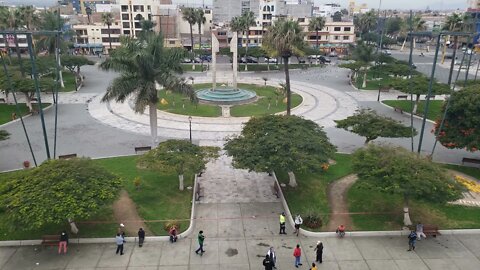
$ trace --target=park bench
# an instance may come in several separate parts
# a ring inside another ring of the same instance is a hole
[[[135,154],[138,154],[138,152],[144,152],[149,151],[151,150],[151,146],[142,146],[140,147],[135,147],[134,150],[135,150]]]
[[[77,155],[75,152],[74,154],[60,155],[57,157],[60,159],[69,159],[77,157]]]
[[[402,99],[407,100],[408,99],[408,95],[398,95],[397,98],[397,100]]]
[[[429,96],[431,100],[432,98],[434,101],[436,96],[434,95],[429,95],[431,96],[426,95],[425,98],[426,100]]]
[[[277,182],[275,181],[272,187],[272,191],[274,195],[278,198],[280,198],[280,192],[279,187]]]
[[[439,231],[437,230],[439,230],[437,225],[431,225],[425,224],[427,225],[424,225],[423,231],[426,236],[431,236],[436,237],[437,235],[441,235]]]
[[[202,187],[199,185],[201,184],[197,182],[196,184],[195,195],[195,201],[199,201],[201,197],[204,197],[204,191]]]
[[[403,109],[399,107],[393,107],[394,109],[394,111],[401,112],[399,113],[403,114]]]
[[[462,166],[465,162],[469,163],[480,164],[480,159],[468,158],[464,157],[463,159],[462,157]]]
[[[44,246],[58,246],[60,237],[60,235],[43,235],[41,245]]]
[[[4,98],[0,98],[0,102],[6,103],[6,99]]]

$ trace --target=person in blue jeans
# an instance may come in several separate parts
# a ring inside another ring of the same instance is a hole
[[[200,255],[203,255],[204,252],[203,247],[205,236],[203,235],[203,231],[199,231],[198,238],[199,248],[194,252],[197,254],[199,254],[200,251]]]
[[[410,251],[415,250],[415,246],[417,238],[417,235],[415,231],[413,229],[409,235],[408,234],[409,244],[409,249],[406,251]]]
[[[293,256],[295,257],[295,267],[297,268],[302,265],[301,260],[301,249],[299,245],[297,244],[295,249],[294,250]]]

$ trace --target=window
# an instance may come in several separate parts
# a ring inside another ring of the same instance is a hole
[[[171,40],[169,42],[170,45],[175,45],[175,41]]]
[[[337,31],[341,31],[341,27],[334,27],[334,31],[337,32]]]
[[[351,27],[344,27],[344,31],[349,32],[351,31]]]
[[[123,24],[123,28],[130,28],[130,23],[128,22],[123,22],[122,26]]]
[[[130,30],[125,30],[124,29],[123,34],[128,35],[130,35]]]
[[[343,40],[349,40],[349,36],[343,36]]]
[[[211,10],[204,10],[204,13],[207,14],[211,14]]]
[[[147,5],[147,10],[150,11],[151,11],[151,6],[149,5]]]
[[[134,25],[135,28],[141,28],[141,24],[139,22],[135,22]]]
[[[339,36],[334,36],[334,40],[339,40]]]
[[[298,22],[305,22],[305,18],[298,18]]]
[[[271,8],[271,11],[274,12],[274,6],[272,4]]]
[[[133,8],[134,12],[144,12],[144,6],[142,5],[134,5]]]
[[[128,12],[128,5],[122,5],[121,7],[121,11],[124,12]]]
[[[129,14],[122,14],[122,20],[129,20]]]
[[[137,14],[135,17],[135,21],[136,20],[140,21],[144,19],[142,15],[141,14]]]

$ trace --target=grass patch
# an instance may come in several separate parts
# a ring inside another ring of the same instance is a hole
[[[300,214],[304,216],[306,212],[313,211],[317,213],[321,213],[323,227],[319,229],[315,229],[314,231],[320,231],[328,224],[330,209],[328,202],[327,191],[329,184],[339,179],[352,173],[351,159],[350,155],[336,153],[335,158],[336,164],[330,166],[326,172],[312,173],[295,173],[299,185],[295,188],[288,187],[288,176],[286,172],[282,172],[280,171],[276,173],[278,180],[282,183],[287,184],[287,187],[283,188],[283,192],[288,203],[290,210],[293,215]]]
[[[129,194],[132,200],[136,203],[139,214],[143,219],[155,222],[147,222],[148,228],[156,235],[167,235],[163,228],[166,220],[180,220],[181,231],[188,229],[191,209],[192,192],[188,190],[178,191],[178,179],[176,175],[170,175],[148,170],[141,170],[136,167],[136,160],[137,156],[129,156],[94,160],[94,161],[122,178],[123,183],[123,187]],[[111,237],[115,233],[119,223],[114,219],[112,207],[106,206],[88,220],[77,220],[78,226],[80,231],[78,237]],[[58,234],[64,230],[70,231],[68,223],[57,225],[50,225],[38,230],[29,231],[16,228],[7,219],[7,214],[4,210],[0,208],[0,240],[40,239],[42,235],[51,234]],[[0,174],[1,183],[7,178],[23,172],[24,171],[17,171]],[[132,180],[137,176],[141,178],[141,187],[137,190]],[[185,176],[185,186],[189,186],[193,185],[193,176]]]
[[[394,78],[390,77],[387,73],[384,73],[372,71],[369,70],[367,73],[367,80],[366,87],[364,88],[362,87],[363,83],[364,73],[362,72],[358,73],[358,75],[355,80],[354,84],[358,89],[365,90],[377,90],[381,87],[383,87],[387,86],[391,84]]]
[[[161,102],[157,103],[157,108],[160,110],[176,114],[185,115],[207,117],[217,117],[221,116],[221,109],[219,106],[206,104],[195,104],[190,102],[189,98],[181,94],[172,92],[160,91],[159,94],[159,100],[165,99],[169,104],[161,104]]]
[[[72,73],[67,71],[63,71],[62,73],[64,85],[65,86],[64,88],[58,87],[58,91],[61,92],[71,92],[76,90],[75,87],[75,77]],[[56,77],[55,73],[52,73],[45,76],[43,77],[46,78],[50,78],[54,81]],[[52,89],[52,91],[54,90],[56,89]]]
[[[348,192],[349,211],[352,213],[362,213],[351,215],[355,230],[398,230],[402,228],[403,222],[403,197],[398,195],[393,195],[386,193],[363,188],[357,181]],[[455,229],[480,228],[480,208],[455,205],[446,205],[429,203],[418,200],[410,200],[410,216],[413,223],[420,221],[425,224],[433,224],[438,225],[440,229]],[[365,212],[374,214],[363,214]]]
[[[196,63],[195,65],[195,69],[193,69],[193,65],[191,64],[181,64],[181,65],[183,72],[202,72],[207,70],[208,63],[206,61],[203,65],[203,70],[201,63]]]
[[[428,111],[427,119],[434,121],[438,119],[441,119],[442,115],[442,108],[444,101],[438,100],[430,100],[429,113]],[[408,100],[384,100],[383,103],[390,106],[394,107],[398,107],[402,109],[403,111],[408,112],[412,112],[412,105],[410,101]],[[419,101],[419,102],[416,115],[423,117],[426,102],[423,100]]]
[[[12,113],[14,113],[18,115],[15,104],[0,104],[0,125],[12,121]],[[29,110],[25,103],[19,103],[20,111],[23,117],[29,114]],[[35,103],[31,104],[35,110],[38,111],[38,105]],[[44,108],[50,105],[50,103],[42,103],[42,107]],[[10,98],[13,99],[13,97]]]
[[[286,105],[283,101],[284,97],[276,92],[276,88],[271,86],[265,86],[261,87],[254,85],[242,84],[238,86],[244,89],[251,90],[256,92],[259,99],[254,103],[249,104],[239,105],[232,106],[230,112],[231,116],[237,117],[252,116],[259,116],[273,114],[287,110],[286,109]],[[303,99],[299,94],[292,93],[292,108],[300,105]]]
[[[465,174],[480,180],[480,168],[474,167],[469,167],[457,165],[449,164],[445,164],[444,166],[445,168],[461,172]]]

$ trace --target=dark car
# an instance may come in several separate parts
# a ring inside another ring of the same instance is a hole
[[[246,59],[248,63],[258,63],[258,59],[254,57],[250,56],[247,56],[247,59]]]
[[[320,55],[319,60],[322,64],[328,63],[331,63],[331,60],[330,59],[323,56],[321,56]]]
[[[205,62],[211,62],[212,58],[211,55],[200,55],[200,59]]]

